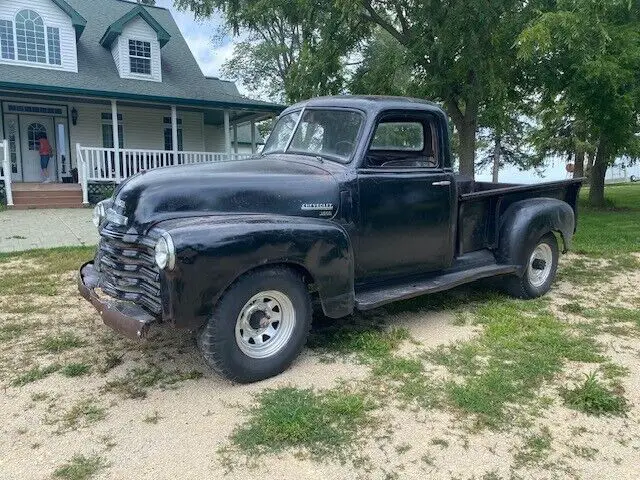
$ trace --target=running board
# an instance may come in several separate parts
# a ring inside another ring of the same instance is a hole
[[[361,311],[373,309],[399,300],[404,300],[427,294],[436,293],[484,278],[513,273],[518,269],[513,265],[498,265],[494,264],[486,266],[450,273],[402,284],[379,286],[357,292],[355,298],[356,308]]]

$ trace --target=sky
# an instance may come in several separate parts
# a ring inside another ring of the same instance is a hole
[[[195,21],[192,13],[179,11],[173,5],[173,0],[156,0],[156,5],[162,7],[168,8],[172,13],[181,31],[205,75],[220,77],[220,69],[223,63],[232,56],[233,48],[233,39],[227,38],[214,42],[212,40],[217,33],[222,22],[219,16],[203,21]],[[240,90],[246,95],[248,92]]]
[[[222,64],[232,56],[234,43],[233,38],[227,37],[213,41],[213,37],[217,37],[222,21],[219,15],[215,15],[210,19],[203,21],[196,21],[192,13],[179,11],[173,6],[173,0],[156,0],[156,5],[167,8],[171,11],[180,29],[202,70],[205,75],[221,77],[220,71]],[[500,170],[499,181],[509,183],[538,183],[546,181],[561,180],[567,178],[564,162],[557,160],[547,166],[541,176],[533,171],[522,172],[515,168],[508,166]],[[476,173],[476,179],[484,181],[491,181],[491,168]],[[619,169],[608,169],[607,178],[612,179],[621,177],[626,173]],[[627,176],[634,175],[640,178],[640,165],[636,165],[626,172]],[[255,97],[238,83],[238,88],[242,94]]]

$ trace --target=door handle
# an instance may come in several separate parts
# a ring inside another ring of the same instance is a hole
[[[451,181],[438,181],[431,184],[434,186],[449,186],[451,183]]]

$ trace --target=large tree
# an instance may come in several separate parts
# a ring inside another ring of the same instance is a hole
[[[515,40],[530,17],[532,2],[513,0],[433,0],[426,1],[407,0],[360,0],[363,16],[367,21],[384,29],[398,41],[408,52],[414,64],[414,78],[424,94],[442,102],[455,125],[459,138],[460,172],[468,176],[473,176],[476,151],[476,139],[482,111],[491,100],[494,84],[509,89],[514,87],[503,79],[511,76],[517,53],[514,47]],[[348,0],[334,0],[339,4]]]
[[[226,24],[234,35],[243,39],[235,47],[232,58],[224,65],[224,74],[239,80],[250,89],[263,93],[274,99],[294,102],[313,96],[342,93],[348,56],[367,33],[368,25],[348,7],[342,8],[323,0],[174,0],[177,7],[193,11],[197,19],[209,17],[216,11],[222,12]]]
[[[637,1],[625,0],[559,0],[554,10],[542,14],[522,34],[519,41],[521,54],[537,68],[541,94],[561,101],[579,114],[585,133],[596,139],[597,152],[591,169],[589,199],[593,206],[604,206],[604,182],[606,171],[618,155],[634,151],[637,141],[636,136],[640,129],[639,117],[640,109],[640,6]]]

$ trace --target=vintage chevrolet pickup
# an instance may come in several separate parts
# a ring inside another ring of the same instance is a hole
[[[559,250],[568,250],[576,227],[576,206],[581,180],[569,180],[529,186],[475,182],[454,174],[449,144],[447,117],[436,104],[409,98],[343,96],[314,99],[291,106],[282,113],[261,154],[243,161],[169,167],[141,173],[120,184],[112,198],[98,204],[93,217],[102,238],[94,261],[80,267],[79,292],[97,308],[106,324],[131,338],[143,338],[152,324],[159,322],[196,331],[198,344],[208,365],[236,382],[254,382],[280,373],[290,365],[303,348],[312,322],[312,297],[317,298],[325,316],[335,319],[400,300],[449,289],[478,279],[497,276],[508,293],[523,298],[538,297],[548,291],[557,271]]]

